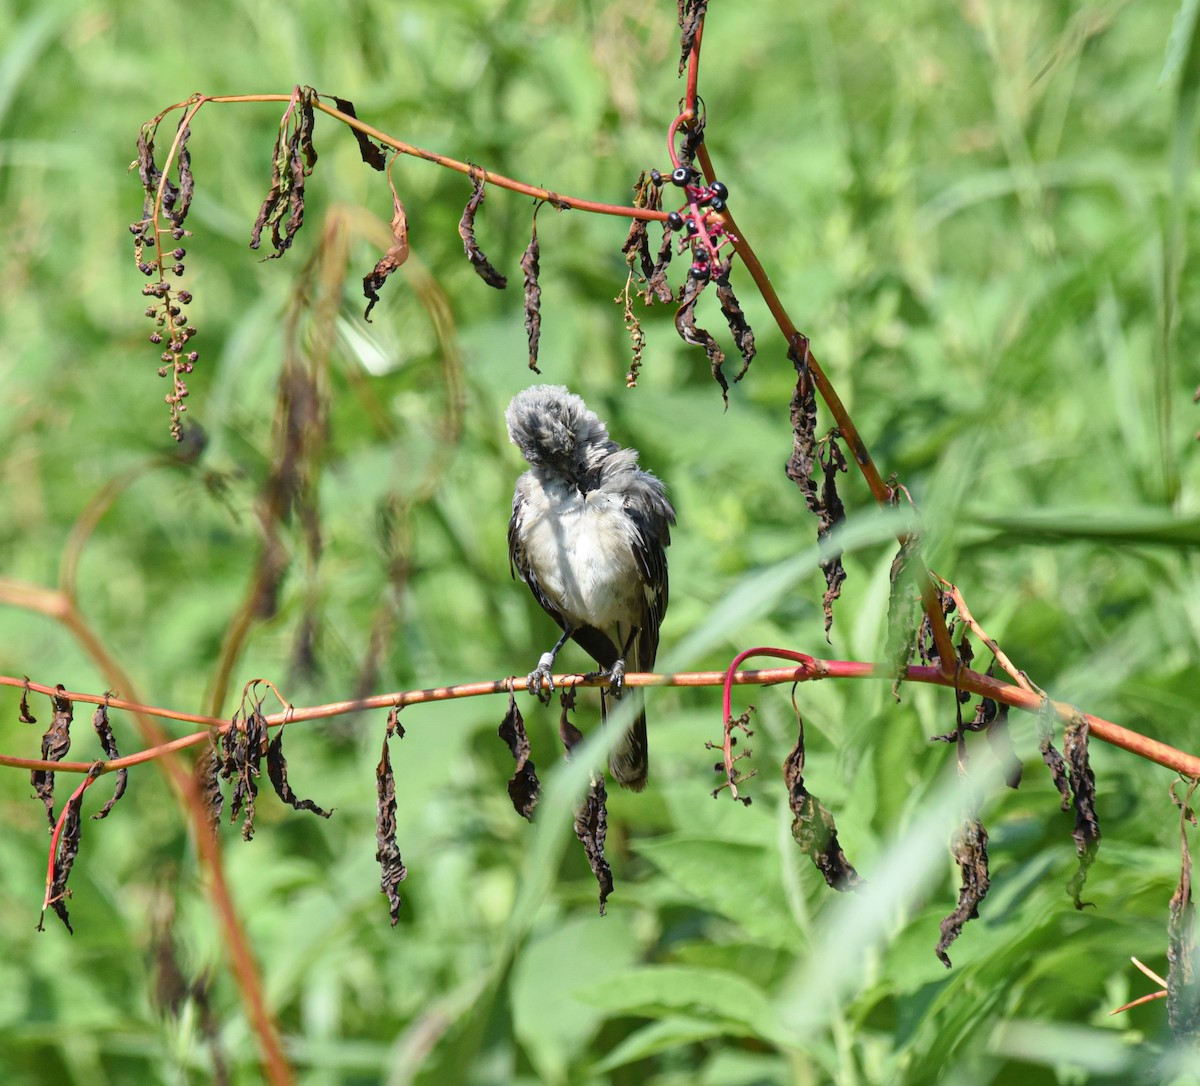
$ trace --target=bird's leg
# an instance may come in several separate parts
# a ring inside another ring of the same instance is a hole
[[[621,655],[606,672],[609,682],[609,688],[615,698],[620,698],[622,693],[626,666],[625,660],[631,650],[639,627],[633,627],[622,648]]]
[[[543,653],[536,668],[530,672],[527,678],[527,690],[545,704],[549,704],[555,687],[552,676],[553,665],[557,655],[571,634],[571,629],[567,627],[558,641],[550,651]]]

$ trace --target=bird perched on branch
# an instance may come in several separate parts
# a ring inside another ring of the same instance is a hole
[[[517,480],[508,535],[511,569],[526,583],[541,606],[563,630],[562,636],[527,678],[529,692],[550,697],[554,659],[569,636],[584,648],[608,675],[610,696],[621,698],[626,665],[637,672],[652,670],[668,599],[668,577],[665,551],[676,516],[661,480],[638,468],[638,452],[611,441],[605,424],[564,386],[536,385],[516,395],[505,412],[509,436],[531,467]],[[649,765],[643,693],[632,689],[624,696],[638,699],[636,716],[624,741],[610,757],[610,769],[619,784],[639,792],[645,787]]]

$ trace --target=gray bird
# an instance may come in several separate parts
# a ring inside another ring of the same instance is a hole
[[[620,699],[626,664],[638,672],[652,670],[668,599],[667,548],[675,513],[661,481],[638,467],[638,452],[610,440],[605,424],[564,386],[536,385],[516,395],[505,412],[509,436],[531,467],[517,480],[508,535],[511,570],[528,585],[537,601],[564,632],[526,679],[529,692],[541,694],[544,681],[551,691],[553,660],[569,636],[585,649],[609,676],[611,694]],[[630,691],[629,697],[638,697],[637,714],[622,745],[611,756],[610,769],[619,784],[639,792],[646,786],[648,767],[646,722],[641,691]]]

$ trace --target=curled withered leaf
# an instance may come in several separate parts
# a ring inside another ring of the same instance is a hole
[[[803,776],[805,761],[804,724],[797,712],[798,728],[797,742],[783,764],[783,776],[789,795],[789,804],[793,813],[792,834],[798,845],[818,869],[829,886],[841,892],[856,890],[863,886],[863,881],[840,847],[834,817],[806,787]]]
[[[663,303],[674,301],[675,295],[668,281],[666,271],[672,257],[674,245],[674,234],[668,225],[664,223],[664,233],[656,259],[646,280],[645,288],[641,295],[646,305],[650,305],[656,300]]]
[[[1089,724],[1083,713],[1074,712],[1064,726],[1063,751],[1068,768],[1075,813],[1075,823],[1072,835],[1075,841],[1078,860],[1078,870],[1067,886],[1076,908],[1081,909],[1090,904],[1081,900],[1081,892],[1086,880],[1088,871],[1096,855],[1101,835],[1095,806],[1096,796],[1094,775],[1090,767],[1088,748]]]
[[[168,194],[164,192],[164,210],[167,217],[176,228],[182,228],[190,208],[194,192],[195,183],[191,165],[191,157],[188,143],[191,134],[190,127],[181,118],[176,158],[178,186],[171,186],[170,198],[168,207]]]
[[[92,766],[83,783],[75,790],[65,806],[61,828],[52,860],[52,874],[37,927],[40,932],[44,930],[45,907],[51,907],[72,935],[73,933],[65,903],[70,894],[68,880],[80,847],[82,825],[81,812],[82,799],[88,785],[98,778],[102,771],[102,763],[97,763]]]
[[[352,128],[353,133],[357,141],[362,159],[366,164],[381,172],[386,168],[386,157],[384,151],[367,137],[365,133]],[[334,101],[337,109],[344,114],[357,119],[355,107],[351,101],[334,96]]]
[[[508,791],[515,810],[521,816],[530,820],[539,797],[540,787],[534,764],[530,758],[531,749],[522,715],[511,692],[509,706],[498,731],[500,738],[508,745],[516,764],[514,773],[508,783]]]
[[[699,108],[696,114],[684,129],[684,138],[679,150],[680,163],[684,165],[692,166],[699,149],[705,139],[706,115],[702,100],[698,100]]]
[[[614,886],[611,870],[606,860],[604,851],[607,830],[606,790],[602,775],[592,778],[588,793],[575,811],[574,832],[584,848],[587,860],[599,887],[599,913],[604,916],[607,899]],[[559,730],[566,757],[570,759],[574,750],[583,740],[583,735],[568,718],[575,705],[575,689],[569,686],[560,693],[560,709]]]
[[[754,334],[746,319],[729,280],[729,263],[723,264],[723,271],[716,279],[717,296],[723,313],[743,360],[742,368],[734,377],[735,384],[744,377],[756,353]]]
[[[845,509],[837,491],[836,480],[838,472],[847,472],[847,463],[844,455],[836,440],[837,431],[833,431],[818,447],[818,461],[822,471],[821,510],[818,514],[818,542],[824,541],[845,518]],[[822,600],[825,622],[825,632],[828,641],[833,621],[833,604],[840,596],[841,588],[846,578],[841,551],[837,550],[821,558],[819,564],[825,576],[827,587]]]
[[[290,805],[293,809],[309,811],[328,820],[332,812],[323,809],[309,799],[300,799],[293,791],[288,780],[287,762],[282,749],[283,728],[279,728],[267,749],[267,767],[268,775],[277,794],[282,801]]]
[[[726,356],[711,334],[696,324],[695,307],[707,280],[701,281],[689,276],[684,285],[680,305],[675,316],[675,323],[678,333],[685,343],[703,348],[709,360],[712,376],[721,389],[723,400],[728,406],[728,381],[721,370]]]
[[[986,896],[990,885],[987,848],[988,834],[981,821],[974,814],[967,814],[951,846],[956,863],[961,868],[961,883],[957,907],[940,924],[941,937],[934,952],[948,969],[953,965],[946,951],[961,933],[965,923],[978,917],[978,907]]]
[[[788,356],[797,372],[797,384],[792,396],[790,410],[793,429],[793,449],[785,469],[788,476],[801,490],[807,506],[817,519],[818,541],[823,541],[845,517],[845,511],[836,487],[836,474],[846,471],[846,460],[836,440],[837,431],[833,431],[819,443],[816,439],[816,409],[815,386],[810,367],[811,356],[807,337],[797,333],[789,346]],[[822,600],[827,640],[833,621],[832,606],[838,597],[846,575],[839,551],[822,557],[819,561],[828,586]],[[820,486],[814,478],[819,468],[822,478]]]
[[[477,273],[488,285],[498,289],[504,289],[507,284],[506,277],[497,271],[480,248],[474,235],[474,224],[477,211],[485,199],[485,181],[483,176],[472,172],[473,191],[467,202],[459,224],[459,232],[464,244],[465,253]]]
[[[64,696],[65,688],[59,683],[55,689],[59,692],[51,696],[53,718],[51,724],[41,738],[41,758],[46,761],[61,761],[68,752],[71,744],[70,728],[73,718],[73,708],[71,700]],[[57,821],[54,814],[54,794],[55,772],[40,769],[31,771],[31,782],[37,795],[43,802],[51,830]]]
[[[409,255],[408,230],[406,212],[403,204],[398,195],[389,166],[387,176],[393,202],[393,213],[391,221],[392,244],[370,273],[363,280],[363,294],[369,301],[363,316],[365,320],[370,321],[370,313],[379,299],[378,290],[392,273],[405,263]]]
[[[257,217],[252,231],[250,248],[259,249],[262,233],[269,225],[273,251],[267,259],[279,258],[291,245],[296,234],[303,224],[305,178],[311,173],[318,156],[312,143],[313,119],[313,102],[317,93],[309,87],[297,88],[281,123],[273,152],[271,186]]]
[[[391,926],[397,926],[402,901],[399,892],[399,885],[406,877],[407,873],[397,841],[395,781],[389,751],[389,739],[395,733],[403,737],[403,728],[398,724],[397,711],[394,707],[389,715],[387,729],[383,740],[381,757],[376,770],[377,793],[376,858],[381,870],[381,890],[388,898]]]
[[[235,821],[244,808],[245,816],[242,827],[242,838],[247,841],[253,838],[257,781],[261,774],[261,761],[267,746],[267,726],[259,705],[255,705],[243,719],[236,715],[224,735],[221,777],[234,782],[231,800],[231,822]]]
[[[527,335],[529,354],[529,367],[532,371],[540,373],[537,363],[539,350],[541,316],[540,318],[541,289],[539,284],[540,264],[540,246],[537,233],[536,212],[532,225],[530,242],[520,261],[524,279],[524,325]]]
[[[92,723],[105,754],[110,759],[118,758],[119,754],[114,735],[108,716],[108,707],[106,702],[98,705],[93,715]],[[91,817],[97,820],[105,818],[126,791],[128,779],[128,768],[121,768],[116,771],[116,781],[113,794],[100,810]]]
[[[28,698],[30,691],[29,685],[30,681],[28,676],[25,676],[25,684],[22,693],[19,706],[19,722],[26,724],[37,724],[37,719],[32,714],[28,702]]]
[[[214,839],[218,836],[224,801],[220,783],[223,760],[221,733],[215,728],[210,731],[210,743],[198,757],[195,772],[201,796],[205,805],[209,830]]]
[[[695,40],[707,8],[708,0],[678,0],[678,16],[681,29],[681,56],[679,68],[680,75],[687,67],[689,57],[695,45]]]
[[[1176,1040],[1195,1041],[1200,1034],[1200,971],[1197,967],[1197,950],[1195,934],[1195,909],[1191,888],[1192,865],[1187,836],[1188,809],[1186,802],[1181,804],[1181,869],[1179,883],[1169,903],[1167,1001],[1168,1022]]]
[[[599,914],[604,915],[606,911],[606,902],[614,886],[612,874],[604,853],[607,828],[606,793],[603,777],[598,776],[593,778],[588,792],[581,804],[575,809],[574,830],[579,841],[583,844],[589,865],[598,884]]]
[[[1053,781],[1061,797],[1061,808],[1064,812],[1070,809],[1071,793],[1066,764],[1062,756],[1053,744],[1054,724],[1059,717],[1049,697],[1043,697],[1037,716],[1037,728],[1040,752],[1045,763],[1051,772]]]

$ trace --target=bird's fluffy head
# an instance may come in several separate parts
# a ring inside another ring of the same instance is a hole
[[[609,439],[607,427],[586,405],[583,400],[563,386],[536,385],[516,394],[505,413],[509,437],[531,466],[553,470],[575,479],[593,472],[601,461],[619,447]]]

